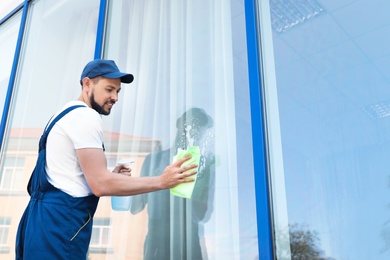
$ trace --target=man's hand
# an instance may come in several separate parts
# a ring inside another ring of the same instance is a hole
[[[188,156],[178,160],[165,168],[164,172],[160,175],[161,185],[162,185],[162,189],[168,189],[174,187],[179,184],[184,183],[192,182],[196,179],[192,178],[188,178],[191,176],[197,173],[197,169],[198,165],[196,164],[192,164],[183,166],[182,164],[192,158],[190,157],[192,156]]]
[[[125,174],[127,175],[131,175],[131,172],[132,170],[128,164],[118,164],[112,171],[112,172],[117,173]]]

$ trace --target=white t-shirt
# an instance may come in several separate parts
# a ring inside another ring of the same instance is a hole
[[[71,101],[62,108],[52,119],[62,111],[68,107],[75,105],[85,105],[85,107],[80,107],[71,111],[58,121],[51,130],[48,137],[46,147],[46,171],[48,175],[48,180],[52,185],[74,197],[84,197],[92,194],[91,190],[87,182],[79,164],[76,153],[76,149],[89,148],[96,148],[103,149],[103,133],[101,116],[94,110],[90,108],[82,101]]]

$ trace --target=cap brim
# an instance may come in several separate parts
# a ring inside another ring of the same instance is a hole
[[[109,73],[101,76],[108,78],[120,78],[122,83],[131,83],[134,79],[133,75],[131,74],[119,72],[115,72],[113,73]]]

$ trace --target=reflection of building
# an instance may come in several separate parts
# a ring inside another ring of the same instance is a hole
[[[42,133],[42,129],[20,129],[16,128],[11,130],[8,145],[8,151],[7,156],[4,160],[3,168],[0,174],[0,204],[2,208],[2,214],[0,220],[0,247],[1,259],[14,259],[14,254],[13,249],[14,247],[17,224],[29,199],[26,188],[29,179],[36,162],[39,139]],[[134,216],[127,212],[116,212],[111,209],[110,197],[101,197],[95,216],[93,232],[90,247],[90,259],[99,259],[99,254],[112,255],[115,260],[115,255],[118,250],[126,250],[125,254],[131,258],[131,254],[142,254],[143,246],[143,239],[146,233],[146,219],[144,213]],[[105,133],[106,140],[105,144],[108,168],[113,168],[118,160],[123,159],[131,159],[135,161],[132,167],[132,176],[139,176],[140,172],[145,156],[153,152],[161,149],[160,141],[152,139],[114,133]],[[129,243],[123,248],[123,243]],[[124,229],[128,229],[128,232],[123,232]],[[7,212],[6,216],[2,215]]]

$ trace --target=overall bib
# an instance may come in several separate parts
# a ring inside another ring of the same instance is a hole
[[[24,212],[19,224],[16,239],[16,259],[37,259],[42,260],[47,259],[54,260],[66,259],[71,260],[86,259],[92,230],[92,219],[97,207],[99,198],[93,195],[85,197],[73,197],[62,191],[56,188],[48,182],[45,169],[46,153],[46,143],[47,137],[51,129],[57,121],[70,111],[78,107],[83,107],[80,105],[67,108],[56,117],[46,129],[41,137],[39,144],[39,152],[37,162],[29,181],[27,189],[30,196],[30,200]]]

